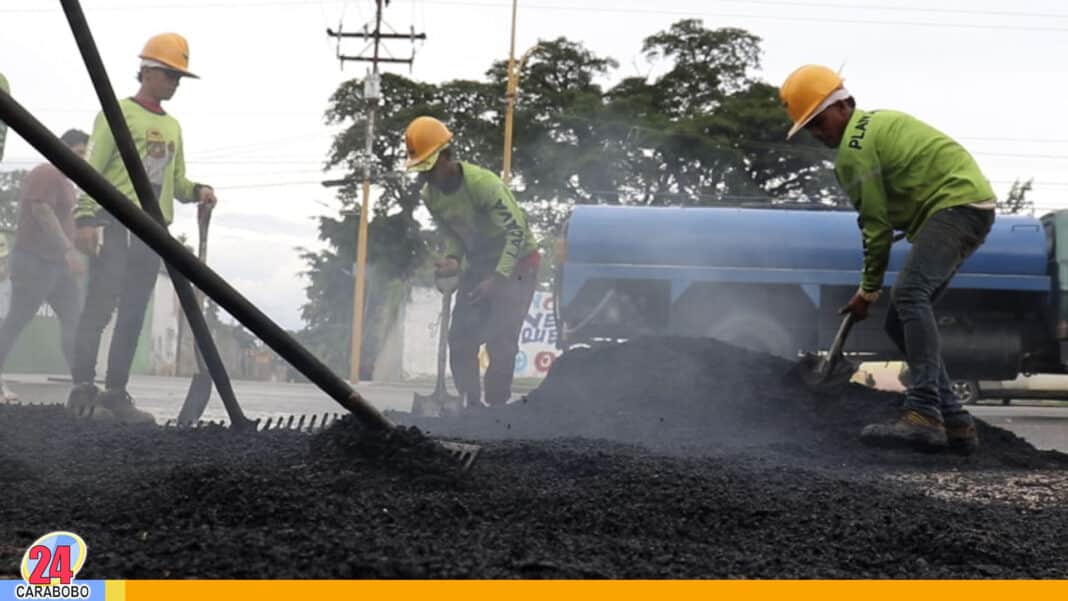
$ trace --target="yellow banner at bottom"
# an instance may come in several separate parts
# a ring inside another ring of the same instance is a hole
[[[1018,599],[1029,601],[1062,601],[1068,598],[1068,581],[456,581],[125,581],[124,601],[204,601],[244,599],[268,600],[339,599],[398,600],[406,597],[423,601],[558,601],[573,599],[609,598],[615,601],[634,599],[662,601],[682,599],[742,599],[746,601],[772,600],[867,601],[909,601],[954,599],[972,601]],[[107,601],[113,599],[109,585]]]

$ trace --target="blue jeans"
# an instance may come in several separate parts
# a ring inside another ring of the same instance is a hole
[[[993,224],[995,212],[960,206],[941,210],[932,215],[920,230],[891,291],[891,301],[885,326],[888,335],[905,356],[909,368],[910,384],[903,407],[937,418],[963,411],[950,386],[951,382],[941,355],[939,333],[932,306],[941,296],[960,266],[983,243]]]

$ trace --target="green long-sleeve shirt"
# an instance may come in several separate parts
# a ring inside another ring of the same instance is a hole
[[[120,101],[120,105],[147,174],[155,192],[166,223],[171,223],[173,216],[173,202],[175,198],[182,202],[195,202],[195,184],[186,177],[181,129],[177,120],[168,114],[154,112],[128,98]],[[88,162],[121,192],[135,203],[140,204],[116,145],[114,138],[103,113],[98,113],[88,147]],[[82,195],[74,212],[79,224],[92,223],[101,217],[101,208],[90,196]]]
[[[838,150],[835,166],[836,176],[858,212],[863,241],[864,261],[861,287],[866,293],[881,290],[890,255],[894,230],[903,230],[911,242],[929,217],[939,210],[955,206],[991,201],[996,196],[973,158],[959,143],[918,119],[897,111],[862,111],[857,109],[851,117]]]
[[[2,121],[0,121],[0,161],[3,160],[7,129],[7,125]],[[9,92],[9,86],[5,77],[0,72],[0,88],[5,92]]]
[[[537,243],[528,226],[527,217],[503,182],[496,174],[470,163],[460,162],[462,173],[462,184],[453,193],[445,193],[429,185],[423,187],[421,196],[431,215],[446,234],[446,255],[467,259],[481,265],[487,262],[495,263],[495,271],[505,277],[511,277],[519,260],[537,249]]]

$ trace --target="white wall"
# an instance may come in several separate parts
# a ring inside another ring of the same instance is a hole
[[[432,288],[414,288],[409,301],[402,310],[402,325],[400,329],[403,342],[400,357],[402,378],[422,378],[436,376],[436,361],[440,320],[441,294]],[[552,304],[552,295],[547,292],[536,292],[520,334],[520,349],[516,358],[515,377],[543,377],[560,352],[554,346],[557,334]],[[488,360],[483,349],[481,356],[482,368],[486,367]]]

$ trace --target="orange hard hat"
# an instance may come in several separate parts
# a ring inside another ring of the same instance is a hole
[[[154,36],[147,41],[139,57],[145,60],[157,62],[163,68],[177,72],[188,77],[195,78],[199,77],[188,71],[189,61],[189,46],[187,40],[181,35],[174,33],[165,33]]]
[[[797,133],[821,111],[821,107],[835,92],[843,87],[844,80],[838,73],[824,66],[814,65],[804,65],[789,75],[780,89],[780,97],[793,124],[787,136],[787,140]]]
[[[452,134],[440,120],[427,116],[421,116],[411,121],[406,130],[405,137],[408,159],[405,164],[406,170],[418,172],[427,171],[433,168],[442,149],[446,147],[452,138]]]

